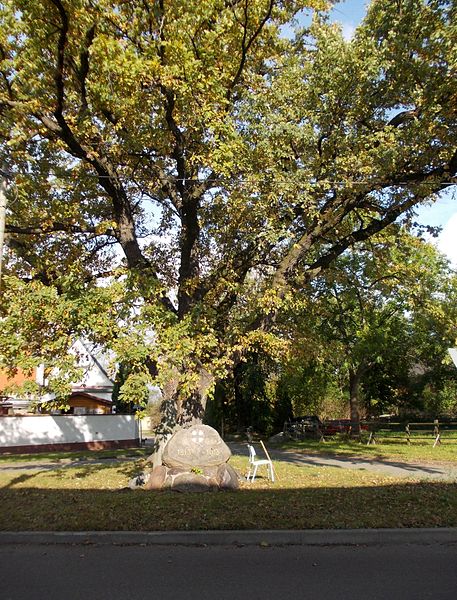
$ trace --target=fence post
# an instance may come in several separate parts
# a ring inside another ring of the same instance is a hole
[[[405,428],[406,436],[406,440],[408,445],[410,445],[411,442],[410,437],[410,427],[409,423],[407,423]]]

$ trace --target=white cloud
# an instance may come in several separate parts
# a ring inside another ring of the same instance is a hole
[[[453,266],[457,268],[457,211],[449,219],[444,226],[442,231],[438,239],[437,244],[440,251],[447,255]]]

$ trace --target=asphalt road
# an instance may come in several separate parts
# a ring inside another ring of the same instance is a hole
[[[330,600],[363,599],[378,600],[446,600],[455,599],[457,592],[457,543],[405,543],[365,545],[295,546],[219,546],[107,545],[44,545],[32,543],[0,544],[0,587],[2,600],[142,600],[151,598],[163,600],[195,599],[200,600],[251,600],[311,598]]]

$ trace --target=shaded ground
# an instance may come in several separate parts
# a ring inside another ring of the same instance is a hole
[[[0,472],[44,471],[58,470],[64,468],[75,468],[93,465],[114,465],[126,462],[130,462],[138,457],[126,456],[124,457],[96,458],[84,458],[56,460],[38,460],[35,458],[29,461],[21,461],[8,463],[4,462],[0,462]]]

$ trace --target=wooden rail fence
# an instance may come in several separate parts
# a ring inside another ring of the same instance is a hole
[[[438,419],[432,422],[426,423],[413,423],[409,422],[405,423],[388,423],[372,422],[368,423],[369,436],[367,441],[367,445],[375,444],[382,441],[399,440],[405,441],[409,446],[416,441],[429,441],[435,447],[441,444],[443,436],[447,443],[457,443],[457,422],[450,422],[440,423]]]

